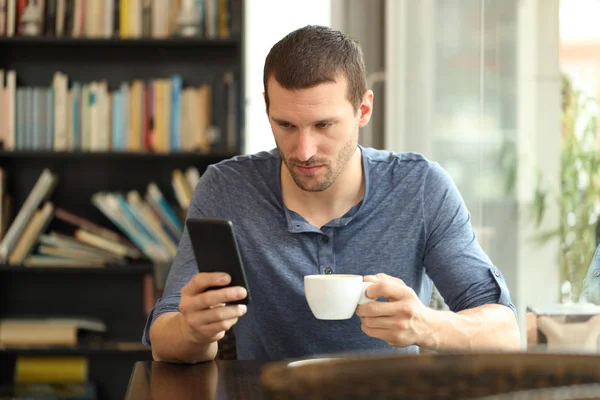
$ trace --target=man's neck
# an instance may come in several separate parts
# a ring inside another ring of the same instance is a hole
[[[361,201],[364,195],[364,174],[362,166],[362,155],[358,146],[355,152],[335,181],[328,189],[318,192],[308,192],[299,188],[293,180],[286,166],[282,162],[281,169],[281,184],[283,200],[287,208],[299,214],[312,224],[319,228],[335,218],[341,217],[346,213],[356,204]]]

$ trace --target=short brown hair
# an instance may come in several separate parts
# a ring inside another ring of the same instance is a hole
[[[272,75],[283,88],[290,90],[310,88],[325,82],[335,82],[335,78],[341,73],[346,77],[348,84],[347,98],[357,111],[362,101],[362,97],[367,90],[366,71],[362,50],[357,42],[341,32],[324,26],[309,25],[289,33],[272,47],[266,58],[263,75],[263,81],[267,111],[269,107],[269,98],[267,88],[267,82]]]

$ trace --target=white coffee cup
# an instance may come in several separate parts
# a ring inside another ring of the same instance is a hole
[[[304,277],[304,284],[305,294],[309,307],[316,318],[322,320],[344,320],[352,317],[358,305],[371,301],[366,295],[366,289],[372,282],[363,282],[363,277],[359,275],[341,274],[331,274],[329,275],[309,275]]]

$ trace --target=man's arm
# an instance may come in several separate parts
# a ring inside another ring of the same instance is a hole
[[[225,332],[234,326],[240,317],[245,314],[247,307],[242,304],[227,304],[245,298],[247,294],[245,289],[241,287],[226,287],[217,289],[217,287],[228,285],[231,281],[231,277],[224,273],[197,273],[181,290],[181,300],[179,306],[179,312],[171,312],[163,314],[156,319],[152,325],[150,332],[154,358],[162,361],[195,363],[214,359],[217,353],[218,347],[217,342],[225,336]]]
[[[178,312],[171,312],[160,315],[153,323],[149,333],[152,344],[152,354],[155,361],[162,361],[178,363],[194,363],[213,360],[216,356],[218,349],[218,345],[216,341],[211,343],[202,345],[190,334],[185,322],[182,314]]]
[[[431,163],[423,187],[423,220],[425,229],[424,266],[452,312],[434,312],[429,320],[431,324],[431,331],[438,340],[429,344],[434,348],[454,348],[458,345],[462,348],[481,347],[504,349],[520,348],[519,332],[515,308],[511,301],[509,291],[500,269],[496,267],[480,246],[475,235],[468,210],[456,186],[448,174],[437,163]],[[445,339],[435,332],[448,335]]]
[[[487,350],[495,350],[516,351],[520,350],[520,334],[517,322],[512,310],[506,306],[493,304],[488,304],[455,313],[450,311],[442,311],[430,309],[431,315],[425,319],[427,326],[428,333],[422,336],[422,340],[416,344],[422,347],[440,352],[457,350],[464,351]]]
[[[438,164],[430,163],[422,187],[422,230],[423,266],[427,274],[431,278],[451,311],[437,311],[425,306],[413,290],[401,280],[382,274],[364,279],[373,282],[366,294],[372,298],[386,297],[389,302],[372,302],[358,306],[357,313],[361,318],[363,331],[371,336],[380,338],[395,346],[419,345],[436,350],[509,349],[513,350],[520,347],[519,333],[514,306],[511,301],[508,289],[499,269],[495,267],[477,242],[471,224],[470,215],[454,183],[446,172]]]
[[[224,305],[245,298],[246,292],[243,288],[229,287],[225,288],[230,282],[231,277],[226,274],[212,273],[199,273],[187,228],[184,228],[167,280],[163,295],[157,302],[147,320],[142,340],[145,345],[151,346],[154,359],[163,361],[193,363],[215,359],[218,348],[218,342],[246,311],[246,307],[241,305]],[[211,204],[215,204],[219,196],[216,192],[218,185],[214,169],[209,167],[200,180],[194,192],[192,202],[187,213],[187,218],[207,217],[202,210],[212,210]],[[211,216],[215,213],[209,212]]]
[[[458,312],[434,310],[424,305],[413,290],[401,280],[384,274],[379,274],[375,276],[367,276],[364,280],[373,283],[367,290],[367,297],[372,298],[386,298],[387,302],[371,302],[358,306],[356,313],[361,318],[363,331],[369,336],[381,339],[394,346],[400,347],[415,345],[437,351],[518,350],[520,346],[520,335],[515,316],[511,308],[496,304],[487,304]]]

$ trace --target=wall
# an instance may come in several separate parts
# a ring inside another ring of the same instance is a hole
[[[370,123],[360,130],[359,139],[360,144],[367,147],[384,148],[385,99],[386,95],[385,86],[385,0],[331,0],[331,19],[333,28],[340,30],[359,42],[362,48],[367,72],[368,87],[374,92],[373,111]]]
[[[558,240],[554,240],[540,248],[532,244],[531,239],[534,233],[529,217],[529,207],[533,201],[534,173],[536,167],[543,171],[546,183],[550,189],[556,191],[560,187],[561,127],[561,80],[559,68],[559,0],[527,0],[519,2],[519,65],[518,72],[519,94],[518,99],[519,159],[519,172],[517,194],[519,209],[519,216],[517,272],[518,283],[517,292],[522,307],[548,304],[559,301]],[[557,206],[551,204],[541,230],[556,228],[559,219]]]

